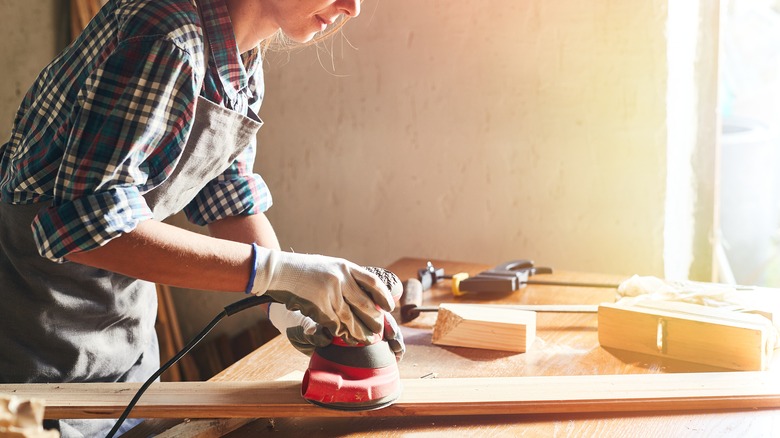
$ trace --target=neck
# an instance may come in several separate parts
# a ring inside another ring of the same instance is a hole
[[[239,53],[243,53],[256,47],[265,39],[270,37],[276,32],[277,27],[265,17],[269,15],[263,13],[263,2],[256,0],[225,0],[229,13]]]

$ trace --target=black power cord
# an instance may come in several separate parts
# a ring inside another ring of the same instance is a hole
[[[130,413],[138,401],[149,386],[169,368],[179,360],[204,338],[217,324],[223,318],[255,306],[272,302],[273,299],[264,295],[259,296],[252,296],[236,302],[225,307],[223,311],[219,314],[198,334],[172,358],[158,369],[139,389],[122,414],[117,420],[113,427],[106,436],[106,438],[112,438],[116,433]]]

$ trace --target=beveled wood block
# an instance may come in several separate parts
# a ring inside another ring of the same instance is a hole
[[[536,313],[531,311],[470,304],[440,304],[436,323],[433,330],[432,342],[437,345],[464,347],[517,352],[523,352],[527,351],[535,339],[536,327]]]

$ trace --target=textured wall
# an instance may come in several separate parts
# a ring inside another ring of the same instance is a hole
[[[66,21],[63,17],[67,7],[66,1],[58,0],[37,0],[33,2],[21,2],[17,0],[0,0],[0,14],[4,23],[0,28],[0,64],[2,68],[0,87],[0,143],[4,143],[9,137],[14,117],[23,96],[39,72],[62,49],[65,38]]]
[[[493,263],[512,258],[528,258],[559,269],[662,275],[666,128],[666,2],[661,0],[606,2],[599,0],[534,0],[490,2],[397,0],[392,2],[364,1],[362,14],[326,47],[270,56],[258,168],[275,194],[275,205],[269,213],[284,246],[299,252],[319,252],[343,256],[361,263],[383,265],[405,255]]]

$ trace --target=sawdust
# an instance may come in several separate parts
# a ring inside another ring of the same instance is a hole
[[[451,332],[456,327],[462,323],[463,318],[451,311],[445,307],[440,307],[435,325],[433,330],[432,341],[434,343],[438,342],[444,334]]]

